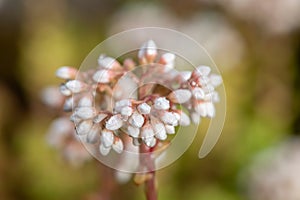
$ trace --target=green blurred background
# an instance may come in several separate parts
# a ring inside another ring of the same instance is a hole
[[[54,75],[56,69],[63,65],[79,67],[86,55],[99,43],[111,35],[130,28],[146,26],[158,26],[176,29],[193,37],[205,47],[216,62],[223,76],[227,97],[227,119],[220,139],[212,152],[205,159],[197,160],[197,152],[202,141],[201,137],[196,139],[190,148],[177,162],[158,172],[158,186],[160,199],[192,199],[229,200],[248,199],[247,187],[248,181],[242,174],[252,163],[254,158],[266,149],[277,146],[288,138],[296,138],[300,131],[300,0],[274,1],[245,0],[241,1],[229,0],[174,0],[149,1],[119,0],[40,0],[0,0],[0,183],[0,199],[6,200],[15,199],[87,199],[105,183],[98,174],[98,163],[94,161],[75,167],[65,162],[57,151],[48,146],[45,140],[45,135],[51,121],[57,114],[46,108],[40,100],[40,91],[48,85],[56,85],[60,82]],[[143,188],[131,182],[121,185],[113,196],[114,199],[143,199]]]

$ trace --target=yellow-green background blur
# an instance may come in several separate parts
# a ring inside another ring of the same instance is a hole
[[[286,1],[274,0],[274,7],[263,5],[265,1],[245,0],[243,5],[237,1],[197,0],[174,1],[170,0],[154,1],[110,0],[0,0],[0,199],[7,200],[20,199],[67,200],[86,199],[89,195],[98,190],[105,181],[99,178],[96,161],[89,162],[80,167],[73,167],[62,159],[59,152],[48,146],[45,140],[45,135],[51,120],[55,117],[55,113],[45,107],[40,100],[41,90],[49,85],[58,85],[61,81],[55,77],[55,70],[60,66],[67,65],[79,67],[86,55],[99,43],[114,33],[131,28],[146,26],[159,26],[176,29],[190,35],[204,45],[218,65],[223,77],[227,95],[227,116],[223,132],[213,151],[205,159],[197,160],[197,153],[202,140],[197,138],[187,152],[177,161],[170,166],[158,172],[158,182],[159,198],[163,200],[175,199],[196,200],[230,200],[247,199],[247,180],[241,178],[244,170],[251,164],[254,157],[269,147],[277,145],[291,137],[298,137],[300,127],[300,9],[295,11],[300,4],[294,1],[295,5],[284,6]],[[138,187],[132,181],[119,187],[113,199],[144,199],[142,186]]]

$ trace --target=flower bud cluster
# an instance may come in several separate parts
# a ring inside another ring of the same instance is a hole
[[[157,80],[158,82],[167,84],[172,81],[177,83],[180,87],[172,88],[167,92],[143,93],[145,90],[140,90],[138,98],[132,98],[116,99],[113,94],[116,84],[121,77],[130,71],[134,69],[136,65],[134,61],[130,59],[126,59],[122,66],[116,59],[103,55],[99,56],[97,68],[81,72],[74,68],[65,66],[57,69],[56,76],[66,81],[57,88],[48,88],[43,94],[43,98],[48,105],[65,111],[69,115],[70,119],[75,125],[76,138],[80,138],[81,141],[92,145],[96,145],[99,152],[105,156],[109,154],[111,150],[117,153],[122,153],[129,141],[136,145],[144,144],[149,148],[154,148],[157,144],[162,143],[168,140],[168,134],[176,134],[176,127],[190,125],[191,121],[198,124],[201,117],[215,117],[215,111],[214,103],[218,102],[219,98],[215,88],[221,84],[222,80],[220,76],[212,73],[210,68],[206,66],[200,66],[191,72],[186,71],[176,73],[174,77],[168,75],[175,65],[175,55],[171,53],[165,53],[159,56],[157,48],[154,42],[151,40],[142,45],[138,53],[139,64],[144,65],[148,65],[144,73],[152,74],[152,66],[160,67],[160,73],[166,76],[166,80]],[[135,83],[143,82],[142,78],[146,76],[142,73],[141,77],[135,75]],[[68,144],[70,141],[57,141],[53,138],[55,145]],[[61,131],[55,133],[51,130],[50,135],[58,135]],[[60,125],[63,131],[64,125]]]

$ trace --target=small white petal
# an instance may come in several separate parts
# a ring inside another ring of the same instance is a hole
[[[142,127],[142,126],[144,123],[144,117],[140,114],[138,112],[134,112],[130,118],[129,119],[129,123],[134,126],[137,127]]]
[[[138,106],[137,108],[138,110],[141,114],[149,114],[151,110],[151,108],[147,103],[143,103],[139,105]]]
[[[107,117],[107,114],[105,114],[101,113],[97,115],[93,118],[93,122],[95,123],[99,123]]]
[[[122,108],[121,111],[121,115],[126,116],[131,116],[133,112],[133,110],[130,106],[126,106]]]
[[[91,129],[93,125],[93,123],[89,120],[85,120],[83,121],[76,127],[76,131],[78,135],[86,135]]]
[[[167,139],[167,136],[164,124],[159,122],[159,123],[154,124],[153,126],[155,133],[156,138],[160,140],[164,140]]]
[[[148,41],[147,42],[143,44],[138,53],[138,54],[139,59],[146,59],[150,58],[151,61],[157,54],[157,49],[156,45],[153,40],[150,40]]]
[[[79,118],[84,119],[89,119],[95,116],[96,113],[95,108],[91,107],[78,107],[75,109],[75,113]]]
[[[197,87],[193,89],[192,92],[195,99],[200,100],[200,99],[204,99],[205,95],[205,94],[204,90],[198,87]]]
[[[67,85],[61,85],[59,88],[61,94],[63,94],[65,96],[70,96],[72,94],[71,90],[70,90],[65,86]]]
[[[83,97],[79,100],[78,105],[80,107],[92,107],[93,101],[92,97],[90,96],[85,96]]]
[[[100,128],[96,123],[92,128],[87,134],[87,138],[86,139],[87,142],[92,144],[97,143],[97,142],[99,139]]]
[[[65,112],[69,112],[72,111],[73,107],[73,98],[71,97],[66,99],[64,104],[63,109]]]
[[[111,149],[111,147],[106,147],[102,144],[99,145],[99,150],[102,155],[104,156],[108,155]]]
[[[212,118],[213,117],[215,116],[215,109],[214,104],[210,102],[207,102],[205,103],[207,112],[207,116]]]
[[[186,81],[190,79],[191,77],[192,72],[188,71],[182,71],[181,70],[180,75],[184,81]]]
[[[112,69],[119,66],[119,64],[114,58],[101,55],[100,56],[98,59],[98,64],[102,67],[108,69]]]
[[[107,130],[103,130],[101,134],[101,142],[106,148],[111,147],[114,141],[114,135],[112,131]]]
[[[158,110],[166,110],[170,108],[170,102],[164,97],[160,97],[156,99],[155,98],[154,104],[154,108]]]
[[[73,79],[75,78],[77,73],[77,69],[71,67],[65,66],[61,67],[56,71],[56,76],[63,79]]]
[[[115,140],[114,144],[112,145],[112,149],[113,148],[115,152],[119,153],[119,154],[123,152],[124,146],[122,140],[116,137]]]
[[[106,128],[109,130],[116,130],[122,127],[123,123],[123,121],[120,115],[115,115],[111,117],[110,117],[108,121],[106,123]]]
[[[210,83],[215,87],[216,87],[222,84],[222,77],[219,75],[215,74],[211,74],[209,78],[210,78]]]
[[[200,116],[205,117],[207,116],[207,108],[205,104],[206,103],[199,103],[195,106],[195,110]]]
[[[194,124],[199,124],[201,120],[201,117],[198,113],[194,112],[192,113],[191,114],[191,118]]]
[[[192,95],[190,91],[186,89],[179,89],[177,90],[176,90],[171,93],[170,92],[169,99],[172,101],[176,103],[184,103],[188,101],[191,97]]]
[[[77,93],[82,92],[85,88],[86,87],[85,83],[82,82],[77,80],[72,80],[70,81],[69,81],[65,84],[68,89],[72,91],[70,92]]]
[[[101,70],[97,71],[93,76],[93,80],[96,82],[101,83],[109,83],[110,81],[111,76],[108,70]]]
[[[196,69],[196,73],[201,76],[208,76],[211,71],[211,68],[207,66],[198,66]]]
[[[175,114],[171,112],[164,112],[162,116],[161,115],[161,120],[166,124],[174,126],[177,126],[178,124],[178,120]]]
[[[128,126],[127,130],[129,135],[132,137],[137,138],[139,137],[140,129],[136,127],[130,126]]]
[[[57,107],[61,106],[62,102],[64,101],[64,97],[59,90],[59,88],[57,87],[48,87],[42,91],[41,97],[44,103],[49,106],[52,107]]]
[[[141,133],[141,137],[143,140],[147,138],[152,138],[154,136],[154,132],[152,126],[150,125],[145,125],[142,129]]]
[[[165,125],[166,132],[169,134],[175,134],[175,127],[170,125]]]
[[[180,117],[179,125],[180,124],[182,126],[189,126],[190,124],[190,119],[188,115],[182,111]]]

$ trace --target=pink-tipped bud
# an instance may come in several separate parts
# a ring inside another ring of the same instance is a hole
[[[122,127],[123,123],[123,121],[121,115],[117,114],[119,115],[114,115],[111,117],[109,119],[106,123],[105,127],[107,128],[105,129],[112,130],[116,130]]]
[[[124,147],[123,143],[121,139],[117,137],[115,137],[115,140],[112,146],[112,148],[113,148],[115,152],[119,153],[119,154],[123,152]]]
[[[151,63],[153,62],[157,54],[157,49],[156,45],[153,40],[150,40],[143,44],[138,53],[138,57],[140,60],[140,61],[142,64]]]
[[[113,132],[106,129],[104,129],[103,131],[102,129],[101,138],[101,142],[106,148],[111,147],[114,141],[114,136]]]
[[[98,57],[98,62],[99,66],[104,68],[107,69],[120,69],[121,67],[120,63],[115,59],[111,57],[103,56],[105,55],[100,55],[99,59]]]
[[[141,114],[149,114],[151,110],[151,108],[147,103],[143,103],[139,105],[138,106],[137,108],[138,110]]]
[[[78,70],[72,67],[66,66],[62,66],[64,67],[60,67],[56,72],[56,76],[59,78],[67,80],[70,79],[75,79],[77,74]]]
[[[169,70],[174,68],[175,56],[174,54],[170,53],[166,53],[162,55],[160,59],[159,63],[162,64],[166,67],[166,71],[170,71]]]
[[[188,99],[189,101],[192,95],[190,91],[186,89],[179,89],[177,90],[176,90],[170,93],[168,97],[172,102],[177,103],[184,103],[188,101]]]
[[[170,108],[170,102],[164,97],[160,97],[156,99],[155,98],[154,104],[154,108],[158,110],[166,110]]]
[[[78,93],[83,91],[87,86],[86,84],[80,81],[76,80],[70,80],[72,81],[68,81],[66,84],[66,87],[73,93]]]

